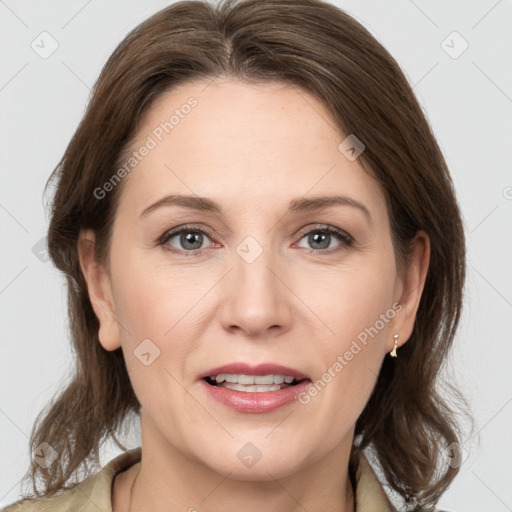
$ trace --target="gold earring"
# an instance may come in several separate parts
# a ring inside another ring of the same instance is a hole
[[[397,357],[397,353],[398,341],[398,334],[395,334],[394,337],[394,347],[390,353],[390,356],[395,358]]]

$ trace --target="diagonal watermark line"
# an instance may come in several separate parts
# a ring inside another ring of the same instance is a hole
[[[313,184],[307,192],[303,195],[301,199],[305,198],[311,191],[314,187],[324,179],[326,175],[330,173],[335,166],[336,168],[336,164],[335,164],[331,166],[331,167],[325,174],[318,179],[316,183]],[[274,224],[267,232],[268,233],[290,213],[288,212],[279,219]]]
[[[175,327],[194,307],[196,307],[199,302],[225,277],[233,268],[232,266],[211,288],[204,293],[202,297],[200,297],[198,301],[180,318],[164,335],[165,336]]]
[[[187,188],[189,189],[191,193],[197,197],[200,197],[179,177],[166,163],[162,164]],[[227,232],[231,232],[231,229],[226,225],[222,219],[218,218],[218,219],[222,224],[226,230]]]
[[[292,88],[296,94],[300,96],[305,103],[332,129],[339,131],[339,127],[331,123],[331,119],[328,117],[326,117],[313,106],[307,99],[304,95],[304,91],[297,87],[297,83],[296,85],[290,78],[279,79],[279,82],[283,82],[282,86],[278,88],[278,91],[288,88]],[[281,64],[290,70],[291,75],[295,75],[296,71],[290,63],[282,61]]]
[[[430,74],[433,69],[439,64],[439,61],[438,61],[416,82],[412,88],[413,89],[419,85],[426,76]]]
[[[268,269],[273,273],[275,277],[281,281],[296,298],[314,314],[330,332],[334,335],[336,334],[315,312],[303,301],[291,289],[271,268],[267,266]]]
[[[201,501],[205,501],[223,482],[231,475],[233,471],[231,471],[205,496]]]
[[[337,130],[337,127],[330,123],[329,120],[320,113],[306,98],[299,90],[296,90],[296,92],[309,106],[312,110],[313,110],[325,121],[327,125],[331,127],[332,129]]]
[[[374,376],[374,377],[378,378],[378,374],[374,372],[372,368],[368,367],[367,366],[367,370],[371,372]]]
[[[91,1],[92,0],[88,0],[84,6],[77,11],[61,28],[62,29],[64,29],[79,13],[83,11],[83,10]]]
[[[189,394],[197,404],[201,406],[206,413],[232,438],[234,438],[234,437],[213,415],[198,401],[196,397],[189,392],[181,383],[178,379],[176,379],[164,366],[164,369],[168,375],[172,377],[182,388],[185,392]]]
[[[1,291],[0,289],[0,294],[1,294],[17,279],[28,267],[28,265],[27,265],[8,283]]]
[[[409,0],[409,2],[413,4],[431,23],[437,28],[439,29],[439,26],[423,11],[413,0]]]
[[[81,489],[78,486],[77,489],[78,490],[87,498],[87,500],[90,502],[101,512],[106,512],[104,508],[102,508],[90,498],[89,494],[85,492]]]
[[[104,313],[113,318],[116,323],[130,336],[131,336],[131,334],[118,320],[114,314],[113,314],[103,307],[103,305],[96,300],[94,299],[92,299],[98,307],[100,307]]]
[[[275,426],[265,437],[266,438],[268,438],[276,429],[280,425],[296,410],[294,408],[292,411],[276,425]]]
[[[1,88],[0,86],[0,91],[2,91],[10,82],[16,78],[21,71],[30,63],[28,61],[9,79]]]
[[[505,408],[512,400],[512,398],[510,398],[493,416],[489,419],[483,427],[479,429],[479,430],[473,437],[473,438],[478,436]]]
[[[512,307],[512,303],[508,301],[508,299],[503,296],[482,274],[473,266],[472,265],[473,270],[478,273],[483,280],[503,299],[508,305]]]
[[[17,223],[28,235],[29,232],[24,226],[14,215],[10,213],[10,211],[1,204],[0,203],[0,207]]]
[[[475,476],[502,504],[510,511],[512,511],[512,508],[499,497],[486,483],[486,482],[479,477],[474,470],[471,471]]]
[[[469,232],[472,233],[488,218],[499,206],[500,205],[496,205],[478,224]]]
[[[299,506],[306,512],[308,512],[308,510],[291,494],[290,493],[270,472],[266,471],[269,476],[280,486],[282,490],[286,492],[297,504]]]
[[[15,427],[28,439],[30,437],[11,419],[1,408],[0,411]]]
[[[512,104],[512,98],[509,97],[496,83],[473,61],[471,61],[476,68],[496,87]]]
[[[89,91],[90,89],[90,88],[75,72],[63,61],[61,61],[64,66],[83,84]]]
[[[501,3],[501,0],[498,0],[495,5],[488,10],[477,22],[475,25],[471,27],[472,30],[486,18],[491,11],[493,11],[498,4]]]
[[[16,14],[5,2],[4,0],[0,0],[0,4],[4,5],[26,28],[29,28],[29,26],[23,21],[21,17]]]
[[[24,477],[22,477],[1,497],[0,496],[0,501],[4,500],[4,498],[10,494],[12,490],[16,488],[22,481]],[[21,498],[21,496],[20,495],[17,499]]]
[[[206,89],[207,88],[222,74],[222,71],[219,71],[207,84],[201,91],[202,94]],[[188,28],[187,30],[183,30],[185,31],[189,31]],[[182,32],[184,31],[179,31]]]

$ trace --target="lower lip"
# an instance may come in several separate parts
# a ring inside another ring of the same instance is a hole
[[[302,381],[296,385],[287,387],[276,391],[260,392],[246,392],[233,390],[223,387],[210,385],[202,378],[202,383],[213,398],[222,404],[237,411],[247,413],[265,413],[270,412],[291,403],[296,400],[298,396],[306,390],[310,383],[308,379]]]

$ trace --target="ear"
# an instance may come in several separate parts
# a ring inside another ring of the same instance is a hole
[[[398,347],[404,344],[410,337],[412,333],[418,309],[426,278],[430,260],[430,240],[427,234],[423,231],[419,229],[413,241],[413,247],[409,259],[406,264],[406,268],[401,271],[397,277],[395,285],[395,299],[402,307],[399,313],[395,316],[392,335],[398,333]],[[388,342],[388,352],[392,350],[394,345],[394,340],[392,337]]]
[[[98,335],[101,344],[106,351],[113,351],[121,346],[120,338],[119,325],[116,319],[115,305],[112,292],[110,277],[104,265],[97,261],[95,247],[95,235],[93,230],[82,230],[79,236],[78,247],[80,266],[85,279],[91,304],[100,324]]]

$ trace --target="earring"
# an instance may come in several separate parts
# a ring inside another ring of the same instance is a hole
[[[398,341],[398,334],[395,334],[394,337],[394,347],[390,353],[390,356],[395,358],[397,357],[397,353]]]

